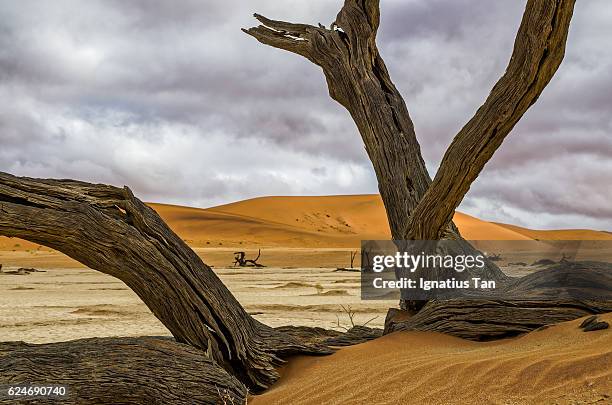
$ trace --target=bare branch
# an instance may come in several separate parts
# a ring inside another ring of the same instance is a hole
[[[242,31],[252,36],[260,42],[266,45],[285,50],[301,55],[309,59],[308,46],[303,41],[296,39],[284,33],[276,31],[261,25],[260,26],[248,29],[242,29]]]
[[[312,33],[317,31],[327,31],[323,28],[319,28],[305,24],[297,24],[269,19],[259,14],[254,14],[254,17],[262,23],[262,25],[247,29],[242,29],[242,31],[252,36],[263,44],[295,53],[312,60],[310,48],[310,44]]]
[[[434,240],[442,238],[446,227],[458,206],[474,181],[508,134],[528,109],[538,98],[557,70],[563,60],[568,32],[573,11],[575,0],[529,0],[527,4],[515,42],[513,54],[505,73],[492,90],[489,96],[473,117],[457,135],[446,152],[436,176],[427,192],[414,211],[406,229],[406,239]]]
[[[263,43],[302,55],[322,68],[327,81],[330,96],[349,111],[358,128],[377,176],[380,191],[387,213],[393,238],[401,239],[411,213],[425,193],[431,181],[420,151],[413,124],[403,99],[391,79],[375,42],[380,16],[378,0],[346,0],[330,30],[299,24],[292,24],[256,17],[266,25],[244,31]]]
[[[366,322],[362,325],[360,325],[365,327],[366,326],[371,322],[379,318],[379,316],[376,316],[372,318]]]
[[[265,26],[277,31],[282,32],[295,37],[300,37],[308,35],[310,30],[315,29],[315,27],[310,25],[304,24],[291,23],[287,22],[269,19],[257,13],[253,16],[258,20]]]

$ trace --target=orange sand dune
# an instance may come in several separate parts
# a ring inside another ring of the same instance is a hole
[[[523,228],[513,225],[497,223],[492,223],[494,224],[525,236],[531,239],[544,240],[612,240],[612,233],[607,232],[584,229],[549,230],[534,230]]]
[[[206,209],[202,209],[150,203],[177,233],[191,245],[196,247],[237,246],[329,247],[350,248],[358,247],[361,240],[390,239],[390,233],[383,204],[379,195],[350,195],[346,196],[302,197],[262,197]],[[454,219],[464,237],[470,240],[491,240],[570,239],[612,239],[612,233],[584,230],[536,231],[511,225],[488,222],[457,212]],[[36,249],[38,245],[14,239],[0,238],[0,250],[27,250]]]
[[[304,247],[358,247],[361,240],[390,239],[390,232],[383,204],[379,195],[351,195],[345,196],[302,197],[262,197],[206,209],[196,209],[156,204],[151,204],[179,235],[195,246],[224,244],[233,246],[240,242],[246,245],[262,245]],[[529,237],[499,225],[477,219],[466,214],[456,213],[455,220],[464,236],[469,239],[494,240],[529,240]]]
[[[170,226],[173,230],[191,245],[200,247],[226,245],[232,246],[242,244],[246,246],[266,245],[287,246],[311,246],[313,242],[317,246],[332,242],[336,235],[318,235],[313,231],[271,221],[253,216],[216,211],[212,209],[200,209],[158,204],[150,204]],[[315,239],[319,236],[319,240]]]
[[[282,377],[271,389],[261,395],[250,398],[249,404],[443,404],[545,404],[610,403],[612,396],[612,329],[586,333],[577,328],[582,319],[561,324],[514,339],[487,343],[472,342],[436,333],[416,332],[398,332],[364,344],[341,349],[335,354],[325,357],[295,357],[282,371]],[[612,322],[612,314],[605,314],[602,319]]]
[[[380,195],[349,195],[345,196],[303,197],[264,197],[247,200],[211,208],[211,211],[251,216],[263,219],[267,221],[280,223],[293,226],[310,231],[348,235],[367,235],[388,237],[390,233],[384,208]]]

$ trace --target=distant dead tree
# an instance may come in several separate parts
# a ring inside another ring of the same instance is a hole
[[[492,254],[487,255],[487,259],[491,261],[495,262],[503,260],[503,259],[501,255],[496,253],[492,253]]]
[[[254,267],[261,268],[265,266],[256,262],[261,257],[261,249],[259,249],[257,257],[254,259],[246,259],[246,253],[241,251],[242,252],[234,252],[234,258],[235,260],[233,264],[235,266],[237,265],[241,267]]]
[[[350,252],[350,268],[354,268],[354,260],[357,254],[357,252]]]
[[[360,272],[360,269],[355,269],[354,266],[354,260],[357,254],[357,252],[349,252],[350,254],[350,267],[348,268],[343,267],[339,267],[334,270],[334,272]]]

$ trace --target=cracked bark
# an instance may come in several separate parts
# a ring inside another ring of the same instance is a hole
[[[156,212],[136,198],[129,189],[67,180],[51,180],[24,178],[0,173],[0,235],[22,238],[60,251],[91,268],[120,279],[141,298],[151,311],[168,329],[178,341],[203,350],[217,363],[254,390],[267,387],[279,376],[274,368],[284,356],[295,353],[329,353],[329,349],[305,345],[257,321],[248,314],[215,274],[163,221]]]
[[[244,403],[248,389],[238,380],[201,351],[191,346],[174,342],[167,338],[140,338],[97,338],[58,343],[36,345],[19,342],[0,343],[0,382],[3,386],[30,383],[42,385],[63,385],[67,387],[67,396],[60,399],[52,398],[38,398],[24,399],[26,403],[47,404],[134,404],[138,403],[159,404],[195,404]],[[17,399],[7,397],[3,391],[0,395],[0,404],[15,404]]]

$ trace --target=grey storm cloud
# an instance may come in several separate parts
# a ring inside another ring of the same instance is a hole
[[[0,170],[20,175],[72,178],[130,186],[146,200],[205,206],[261,195],[376,193],[376,180],[356,129],[347,112],[329,98],[321,70],[301,57],[263,46],[239,30],[257,23],[251,16],[255,11],[275,19],[329,25],[342,5],[342,1],[266,0],[238,1],[186,0],[174,1],[65,0],[47,1],[0,2]],[[587,227],[612,230],[612,187],[608,186],[612,167],[612,75],[612,53],[606,45],[612,35],[612,5],[606,0],[591,0],[577,4],[565,62],[536,105],[523,118],[469,192],[460,209],[486,219],[540,227]],[[433,175],[448,144],[484,100],[506,66],[525,2],[473,0],[382,0],[379,45],[393,79],[407,101],[429,170]]]

